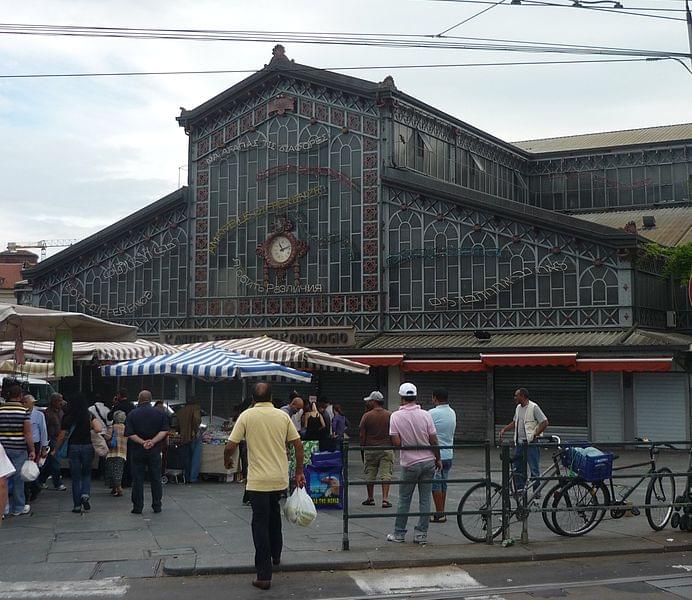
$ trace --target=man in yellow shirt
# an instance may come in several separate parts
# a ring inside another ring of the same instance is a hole
[[[296,460],[295,485],[301,487],[305,485],[303,470],[303,448],[298,432],[287,414],[273,406],[270,384],[261,382],[255,385],[253,392],[254,406],[240,414],[230,435],[224,454],[225,465],[228,470],[233,466],[232,456],[239,443],[245,439],[248,449],[248,471],[246,489],[253,511],[251,527],[255,551],[255,566],[258,576],[251,584],[260,589],[267,590],[271,587],[272,565],[280,564],[282,546],[281,513],[279,501],[282,492],[288,488],[288,463],[285,444],[290,443],[295,447]]]

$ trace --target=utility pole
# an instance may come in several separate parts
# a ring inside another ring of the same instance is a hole
[[[691,55],[690,60],[692,66],[692,15],[689,4],[689,0],[686,0],[686,18],[688,34],[689,50]]]

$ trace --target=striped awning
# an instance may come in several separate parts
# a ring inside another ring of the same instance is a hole
[[[101,367],[102,373],[107,376],[132,376],[169,374],[194,376],[207,379],[260,378],[281,378],[310,383],[311,374],[282,365],[254,358],[211,346],[213,347],[181,351],[177,353],[150,357]]]
[[[196,349],[214,347],[239,352],[248,356],[289,366],[300,369],[324,370],[368,374],[369,366],[345,358],[309,348],[277,340],[266,336],[257,338],[249,338],[200,342],[178,346],[179,349]]]
[[[73,361],[90,361],[94,359],[105,361],[118,361],[131,360],[151,356],[176,352],[177,347],[149,340],[139,339],[133,342],[73,342]],[[29,360],[38,361],[51,361],[53,354],[53,343],[48,341],[25,341],[23,344],[25,357]],[[0,360],[9,360],[14,359],[15,349],[15,342],[1,342],[0,347]]]

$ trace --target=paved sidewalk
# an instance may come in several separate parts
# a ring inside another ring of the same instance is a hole
[[[0,529],[0,551],[3,581],[78,580],[111,577],[152,577],[160,575],[220,574],[253,572],[253,549],[250,531],[251,508],[241,505],[243,485],[230,483],[168,484],[164,489],[164,511],[157,515],[146,509],[143,515],[131,515],[129,498],[111,498],[101,481],[93,481],[92,512],[80,515],[72,514],[70,492],[43,491],[29,516],[9,518]],[[385,542],[385,535],[392,530],[393,516],[354,520],[349,522],[351,551],[341,552],[343,521],[341,511],[320,511],[317,520],[310,528],[301,528],[284,521],[284,548],[281,570],[334,570],[537,560],[568,557],[691,550],[692,535],[668,528],[661,532],[652,532],[643,516],[605,521],[584,537],[571,539],[559,537],[547,531],[539,515],[532,515],[529,522],[530,544],[504,548],[498,543],[492,546],[471,543],[462,536],[453,517],[445,524],[430,524],[428,547]],[[457,456],[453,477],[481,477],[482,452],[468,450]],[[365,488],[353,486],[350,495],[351,505],[358,513],[388,512],[378,507],[361,507]],[[687,468],[687,455],[662,456],[660,463],[682,472]],[[455,510],[466,484],[450,485],[447,510]],[[351,463],[352,474],[361,475],[358,456]],[[520,533],[519,525],[512,525],[511,535],[518,540]],[[643,503],[644,484],[633,499]],[[494,465],[493,479],[499,481],[498,465]],[[622,453],[621,463],[629,460],[631,453]],[[396,505],[396,490],[394,486],[391,501]]]

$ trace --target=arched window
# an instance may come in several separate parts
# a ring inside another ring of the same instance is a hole
[[[618,285],[617,276],[615,272],[612,268],[601,265],[599,266],[595,265],[585,270],[582,274],[579,281],[579,289],[580,303],[584,306],[591,306],[608,305],[613,306],[618,304]]]

